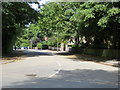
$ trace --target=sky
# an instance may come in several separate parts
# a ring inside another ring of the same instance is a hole
[[[42,1],[39,0],[37,1],[41,4],[44,4],[50,0],[40,0]]]
[[[38,10],[40,10],[38,8],[38,4],[32,3],[34,4],[29,4],[33,9]],[[50,0],[40,0],[42,1],[39,0],[38,1],[40,5],[44,4]]]

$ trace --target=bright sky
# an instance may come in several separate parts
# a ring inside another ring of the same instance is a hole
[[[38,8],[38,4],[32,3],[34,4],[29,4],[30,6],[36,10],[40,10]],[[44,4],[50,0],[40,0],[42,1],[39,0],[38,1],[40,5]]]
[[[51,0],[39,0],[37,1],[41,4],[44,4],[49,1]]]
[[[32,3],[34,4],[29,4],[30,6],[36,10],[38,9],[38,4]]]

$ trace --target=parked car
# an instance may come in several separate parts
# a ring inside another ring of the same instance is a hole
[[[17,49],[21,49],[21,47],[17,47]]]
[[[24,47],[24,49],[28,49],[28,47]]]

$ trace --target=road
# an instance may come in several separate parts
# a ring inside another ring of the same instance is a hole
[[[54,52],[49,51],[45,50],[23,50],[27,55],[27,57],[23,59],[16,62],[5,64],[2,65],[2,84],[3,88],[117,88],[118,86],[117,81],[118,83],[118,68],[110,66],[100,64],[88,61],[77,61],[73,59],[69,59],[59,55],[55,55]]]

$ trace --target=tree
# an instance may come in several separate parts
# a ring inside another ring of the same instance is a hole
[[[28,24],[30,22],[36,22],[38,16],[37,12],[28,5],[28,3],[18,2],[3,2],[2,5],[2,17],[3,15],[2,20],[2,42],[3,40],[2,44],[2,48],[3,54],[6,53],[7,53],[12,50],[12,48],[15,43],[17,36],[19,36],[22,31],[22,27],[23,29],[27,23]]]
[[[40,9],[38,23],[36,24],[31,24],[29,28],[29,32],[30,31],[32,36],[30,37],[38,37],[42,39],[45,37],[46,37],[50,38],[47,40],[49,41],[51,45],[56,45],[56,42],[59,42],[59,44],[63,42],[65,43],[66,42],[70,39],[73,38],[75,39],[75,43],[77,48],[81,46],[81,47],[88,48],[99,48],[97,49],[104,48],[115,48],[113,49],[119,48],[120,44],[119,33],[120,25],[119,27],[120,21],[120,12],[119,5],[118,3],[104,2],[100,3],[102,2],[51,2],[46,4]],[[83,39],[87,40],[85,41],[87,42],[83,42]],[[58,35],[55,34],[57,33]]]

